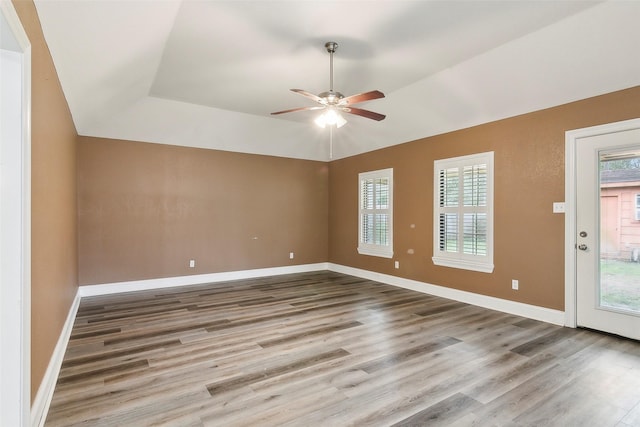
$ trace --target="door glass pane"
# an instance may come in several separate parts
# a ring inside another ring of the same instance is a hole
[[[620,152],[600,152],[600,248],[599,307],[634,312],[640,315],[640,225],[638,199],[640,195],[640,150]]]

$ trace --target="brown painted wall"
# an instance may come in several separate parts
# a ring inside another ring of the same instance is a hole
[[[328,259],[328,168],[327,163],[201,149],[86,137],[80,137],[78,148],[79,163],[78,186],[79,264],[80,284],[94,284],[324,262]],[[188,268],[189,259],[196,259],[196,268]],[[295,259],[289,260],[289,252],[295,252]]]
[[[32,224],[31,343],[31,395],[33,400],[43,377],[76,293],[77,287],[76,198],[76,132],[66,100],[62,91],[56,71],[43,35],[35,7],[31,0],[14,0],[13,3],[31,43],[32,51],[32,114],[31,118],[32,144]]]
[[[332,162],[330,166],[330,195],[329,246],[330,262],[472,292],[564,311],[564,214],[552,214],[552,202],[564,201],[564,165],[565,131],[606,123],[640,117],[640,86],[630,89],[516,117],[424,139]],[[433,252],[433,160],[481,152],[495,151],[495,233],[494,272],[490,274],[434,266],[431,259]],[[394,167],[394,259],[388,259],[359,255],[356,250],[358,237],[357,190],[358,172]],[[511,291],[511,278],[520,280],[520,291]],[[395,259],[400,262],[400,269],[393,268]]]

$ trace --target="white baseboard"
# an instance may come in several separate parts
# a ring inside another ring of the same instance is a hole
[[[458,301],[482,307],[562,326],[565,326],[565,313],[561,311],[503,299],[459,290],[384,274],[336,264],[329,263],[328,269],[337,272],[380,282],[428,294]]]
[[[80,303],[81,297],[78,291],[72,304],[58,340],[32,405],[31,408],[31,427],[40,427],[44,425],[61,367]]]
[[[134,291],[158,289],[172,287],[202,284],[261,277],[316,271],[328,270],[328,263],[317,263],[315,264],[310,264],[247,270],[226,272],[194,275],[163,278],[92,285],[84,285],[79,287],[79,293],[81,297],[103,295]]]

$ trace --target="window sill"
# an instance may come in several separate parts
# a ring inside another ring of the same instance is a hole
[[[476,262],[465,260],[454,259],[438,257],[432,257],[432,260],[435,265],[448,267],[468,270],[481,272],[486,273],[492,273],[494,269],[494,264],[490,263]]]
[[[377,247],[366,247],[358,246],[357,250],[359,254],[364,255],[375,256],[385,258],[393,258],[393,251],[392,249]]]

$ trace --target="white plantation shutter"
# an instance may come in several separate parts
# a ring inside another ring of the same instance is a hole
[[[393,168],[384,170],[368,172],[359,174],[359,237],[358,252],[362,254],[386,257],[393,257],[392,234],[392,204],[393,182]]]
[[[438,171],[438,195],[440,211],[439,214],[439,250],[447,252],[458,252],[458,215],[457,211],[459,196],[459,180],[460,172],[458,168],[443,169]]]
[[[480,271],[489,272],[493,271],[493,220],[492,216],[493,202],[493,152],[434,161],[434,264]]]
[[[486,242],[487,228],[487,215],[486,211],[487,203],[487,164],[476,164],[463,167],[463,192],[464,206],[473,208],[474,212],[465,212],[463,216],[463,242],[462,253],[469,254],[487,256]]]

